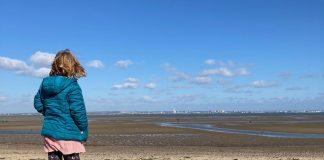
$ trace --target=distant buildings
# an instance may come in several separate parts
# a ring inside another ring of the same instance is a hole
[[[324,114],[324,110],[304,110],[300,111],[296,110],[297,111],[291,110],[271,111],[240,111],[236,110],[230,111],[223,110],[203,111],[180,111],[173,108],[172,110],[168,111],[108,111],[88,112],[88,115],[121,115],[126,114],[124,115],[131,114],[142,114],[151,115],[158,114],[162,115],[167,114],[297,114],[301,113],[310,114]],[[30,116],[37,115],[41,115],[38,113],[0,113],[0,116],[5,116],[30,115]]]
[[[175,108],[173,108],[173,113],[176,114],[177,112]]]

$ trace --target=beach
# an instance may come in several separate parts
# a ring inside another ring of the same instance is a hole
[[[83,0],[0,0],[0,160],[48,160],[48,154],[44,149],[44,136],[48,137],[47,151],[60,150],[66,154],[86,151],[80,154],[81,160],[324,160],[324,0]],[[73,155],[64,157],[78,157]]]
[[[89,116],[90,135],[86,144],[86,153],[81,154],[81,159],[90,160],[96,159],[101,160],[192,160],[211,160],[215,159],[226,160],[248,160],[252,159],[277,160],[322,160],[324,157],[324,138],[278,138],[240,134],[233,134],[217,132],[213,132],[187,128],[167,127],[158,124],[165,122],[184,124],[194,123],[195,124],[207,124],[218,127],[243,130],[266,131],[285,133],[324,134],[324,115],[307,115],[228,115],[224,116],[214,115],[93,115]],[[47,155],[42,151],[42,137],[37,133],[40,129],[42,121],[42,116],[36,116],[17,115],[13,116],[0,116],[0,159],[19,159],[24,160],[47,159]]]
[[[97,160],[219,160],[252,160],[250,159],[260,160],[323,160],[324,155],[323,150],[324,148],[310,147],[306,150],[302,147],[268,147],[264,148],[242,147],[223,147],[189,146],[116,146],[87,146],[87,152],[80,155],[81,159],[90,160],[96,159]],[[43,153],[40,145],[6,145],[2,144],[0,148],[0,159],[13,160],[47,160],[47,155]]]

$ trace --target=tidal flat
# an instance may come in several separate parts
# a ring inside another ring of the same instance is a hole
[[[231,160],[264,159],[288,160],[324,159],[324,138],[288,138],[268,137],[253,135],[224,133],[220,132],[213,132],[189,128],[181,128],[158,125],[162,123],[195,124],[206,124],[217,127],[242,130],[307,134],[324,134],[324,114],[229,114],[225,115],[219,114],[175,114],[165,115],[119,114],[117,115],[89,115],[89,125],[90,133],[88,141],[85,143],[87,152],[81,155],[81,159],[120,160],[193,160],[227,159]],[[38,134],[41,128],[43,116],[37,115],[4,115],[0,117],[0,159],[24,159],[28,160],[37,159],[48,159],[42,148],[42,137]]]

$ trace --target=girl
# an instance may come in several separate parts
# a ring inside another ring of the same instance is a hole
[[[85,71],[76,58],[69,49],[58,52],[52,64],[52,68],[48,77],[44,78],[38,91],[34,99],[34,108],[45,117],[44,118],[41,134],[44,138],[44,149],[48,154],[48,160],[62,160],[62,156],[66,160],[80,160],[79,153],[85,153],[85,148],[82,142],[86,141],[88,136],[88,122],[83,98],[81,89],[76,78],[85,77],[86,75]]]

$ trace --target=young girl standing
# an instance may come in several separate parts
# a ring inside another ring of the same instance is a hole
[[[70,160],[80,160],[79,153],[85,153],[85,148],[82,142],[86,141],[88,136],[88,123],[86,111],[81,89],[77,81],[78,78],[87,76],[86,75],[85,71],[71,51],[66,49],[57,53],[54,60],[49,76],[44,78],[38,91],[34,99],[34,108],[45,117],[44,118],[41,134],[44,138],[44,149],[48,154],[48,159],[51,160]]]

